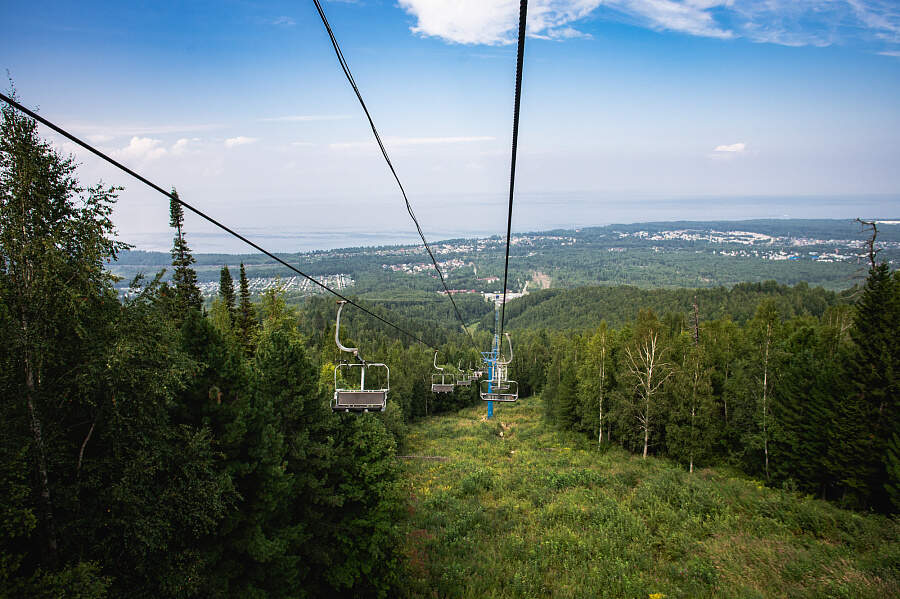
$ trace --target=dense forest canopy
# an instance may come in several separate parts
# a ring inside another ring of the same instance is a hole
[[[0,596],[259,597],[390,596],[405,588],[399,524],[404,507],[397,455],[411,421],[479,403],[477,385],[436,396],[430,392],[433,351],[360,312],[348,310],[342,323],[344,342],[391,366],[388,408],[380,414],[336,414],[329,408],[335,365],[343,358],[334,342],[334,301],[323,296],[292,297],[277,285],[253,295],[246,270],[259,259],[246,255],[236,264],[215,263],[216,296],[205,300],[179,203],[171,202],[172,250],[165,270],[150,259],[125,286],[107,269],[129,246],[114,239],[112,211],[122,187],[81,186],[74,163],[39,137],[35,123],[6,106],[0,124],[0,377],[0,503]],[[700,467],[724,465],[786,490],[813,494],[849,508],[894,513],[900,508],[900,276],[872,246],[862,284],[840,293],[806,283],[757,282],[698,289],[642,289],[635,285],[540,290],[507,305],[507,329],[514,333],[516,353],[509,372],[523,395],[541,394],[545,425],[590,436],[600,446],[615,444],[644,458],[667,455],[690,473]],[[476,344],[455,324],[450,303],[434,293],[434,283],[381,286],[371,270],[352,291],[375,311],[435,347],[448,369],[476,367],[492,340],[493,308],[479,296],[459,296],[459,307]],[[609,231],[583,232],[586,265],[599,250],[589,246]],[[321,272],[344,272],[340,256],[321,255]],[[408,275],[384,269],[384,256],[374,257],[384,281],[409,281]],[[134,266],[143,254],[129,252]]]

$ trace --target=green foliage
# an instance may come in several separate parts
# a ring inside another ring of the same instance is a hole
[[[226,307],[231,319],[233,325],[237,325],[236,316],[237,312],[235,291],[232,277],[227,265],[224,265],[221,270],[220,279],[219,294]]]
[[[126,297],[117,296],[104,265],[126,245],[113,241],[109,215],[117,188],[81,188],[74,177],[74,165],[37,137],[35,124],[5,107],[0,128],[0,335],[0,415],[5,427],[0,440],[0,597],[249,597],[390,596],[398,584],[396,523],[400,508],[395,436],[404,436],[405,418],[395,402],[388,416],[391,432],[377,415],[341,417],[332,414],[318,380],[316,362],[323,352],[298,333],[298,316],[277,289],[263,298],[263,327],[258,326],[243,275],[240,318],[236,318],[228,271],[222,273],[223,300],[215,301],[208,316],[201,312],[193,257],[183,238],[181,205],[172,201],[174,286],[136,276]]]
[[[185,239],[182,228],[184,219],[183,207],[179,201],[177,192],[173,187],[170,202],[170,226],[176,229],[176,234],[171,252],[173,272],[174,296],[174,309],[179,318],[185,318],[190,310],[200,310],[202,302],[196,271],[191,266],[196,262]]]
[[[891,272],[887,264],[881,263],[871,269],[856,306],[856,316],[851,332],[855,347],[849,361],[849,374],[854,384],[854,391],[847,399],[852,409],[860,415],[863,426],[870,432],[867,436],[855,439],[856,451],[861,455],[867,456],[861,464],[857,464],[857,476],[865,487],[861,500],[868,500],[884,509],[891,505],[883,487],[888,478],[886,467],[887,447],[893,435],[900,431],[900,336],[898,330],[900,319],[900,272]]]
[[[426,419],[411,426],[409,444],[412,455],[443,456],[443,461],[409,459],[402,463],[410,494],[403,524],[407,579],[402,595],[409,597],[771,597],[887,597],[900,593],[900,572],[896,568],[900,534],[897,521],[880,515],[854,513],[796,493],[775,490],[727,470],[703,469],[690,473],[665,459],[636,459],[618,447],[599,448],[579,435],[545,426],[538,398],[498,407],[494,417],[505,434],[484,436],[479,430],[483,407]]]
[[[255,347],[255,340],[257,325],[255,310],[251,301],[251,297],[249,289],[249,283],[246,274],[243,262],[240,265],[240,276],[239,280],[240,288],[240,301],[237,328],[240,332],[241,343],[246,353],[252,353]]]
[[[887,446],[885,464],[886,462],[887,479],[885,485],[889,498],[893,505],[896,511],[900,511],[900,434],[895,432]]]
[[[890,438],[898,430],[895,379],[900,321],[898,276],[885,268],[873,269],[856,306],[836,305],[818,315],[783,312],[779,295],[761,295],[756,306],[743,309],[754,316],[741,323],[725,318],[698,321],[697,337],[684,312],[669,312],[660,320],[647,310],[636,310],[636,319],[617,331],[601,323],[599,328],[572,332],[522,331],[517,334],[518,353],[512,367],[512,378],[523,379],[531,392],[541,392],[545,421],[566,430],[589,432],[593,437],[642,453],[646,438],[648,452],[673,458],[688,468],[728,463],[779,486],[835,500],[848,507],[895,510],[887,493],[892,480]],[[657,335],[658,360],[650,377],[646,351],[653,332]],[[647,402],[648,377],[651,387],[660,384]],[[599,397],[603,397],[602,438]],[[697,296],[701,312],[706,307]]]

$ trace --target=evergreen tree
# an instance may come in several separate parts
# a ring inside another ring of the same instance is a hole
[[[867,504],[884,510],[891,509],[884,485],[888,478],[887,464],[887,446],[894,434],[900,430],[900,275],[891,272],[887,263],[880,263],[871,268],[860,298],[856,306],[856,317],[850,333],[856,347],[849,366],[850,373],[855,389],[848,401],[856,404],[855,411],[859,412],[864,420],[864,429],[869,445],[864,452],[869,458],[859,466],[860,476],[866,479]],[[857,444],[866,445],[866,438],[854,440]]]
[[[887,481],[885,487],[895,512],[900,512],[900,433],[895,432],[892,437],[887,447],[886,458]]]
[[[792,481],[799,489],[826,497],[832,494],[844,470],[844,458],[848,455],[844,441],[845,435],[852,430],[852,422],[844,422],[838,403],[848,390],[836,359],[844,357],[841,352],[834,353],[829,339],[818,334],[817,328],[813,322],[801,324],[788,341],[784,369],[778,386],[772,396],[771,411],[772,420],[777,423],[777,434],[773,435],[772,452],[775,459],[772,473],[775,480]]]
[[[220,272],[220,282],[219,293],[231,317],[232,323],[236,325],[236,319],[237,313],[235,292],[232,278],[227,265],[224,265]]]
[[[184,319],[191,310],[200,310],[202,306],[202,297],[197,282],[196,272],[191,266],[196,262],[184,238],[183,229],[184,214],[182,206],[177,200],[178,196],[177,191],[173,188],[172,193],[173,197],[170,201],[170,226],[176,229],[176,234],[171,252],[172,262],[174,271],[173,275],[175,312],[179,319]]]
[[[248,280],[246,274],[243,262],[241,262],[240,267],[239,283],[240,287],[239,310],[239,314],[238,318],[242,344],[245,350],[252,353],[254,346],[254,342],[257,325],[256,315],[251,299]]]

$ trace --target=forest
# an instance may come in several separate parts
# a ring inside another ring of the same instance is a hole
[[[433,352],[357,310],[346,313],[345,342],[391,366],[390,401],[382,414],[342,414],[330,410],[334,370],[342,356],[334,343],[334,299],[317,295],[291,303],[277,287],[252,298],[244,266],[219,268],[219,296],[205,306],[180,203],[170,205],[173,242],[167,269],[135,274],[124,297],[109,266],[130,246],[114,237],[113,210],[122,187],[79,183],[76,164],[39,136],[35,122],[5,106],[0,125],[0,385],[0,510],[0,597],[291,597],[416,595],[416,562],[408,551],[408,499],[398,452],[411,444],[410,425],[481,403],[475,386],[436,396],[430,392]],[[710,467],[725,468],[793,497],[812,496],[857,513],[895,518],[900,506],[900,275],[880,258],[873,236],[865,280],[841,293],[806,284],[748,283],[702,290],[589,287],[566,292],[545,291],[508,304],[515,351],[509,374],[541,409],[541,427],[648,460],[666,458],[687,474]],[[410,303],[395,289],[370,307],[439,350],[439,362],[450,369],[476,367],[492,339],[490,318],[480,297],[460,302],[473,339],[453,326],[447,302],[421,295]],[[896,559],[883,575],[900,579]]]

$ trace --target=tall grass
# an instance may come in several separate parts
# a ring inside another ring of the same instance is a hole
[[[448,461],[406,460],[404,477],[409,503],[404,523],[408,597],[573,597],[697,598],[812,597],[900,597],[900,523],[885,517],[847,512],[821,501],[774,489],[732,473],[710,469],[689,474],[668,460],[650,458],[643,460],[614,447],[599,448],[585,437],[550,430],[541,421],[537,399],[497,407],[494,420],[484,421],[484,406],[433,418],[411,427],[408,442],[410,454],[448,456]]]

